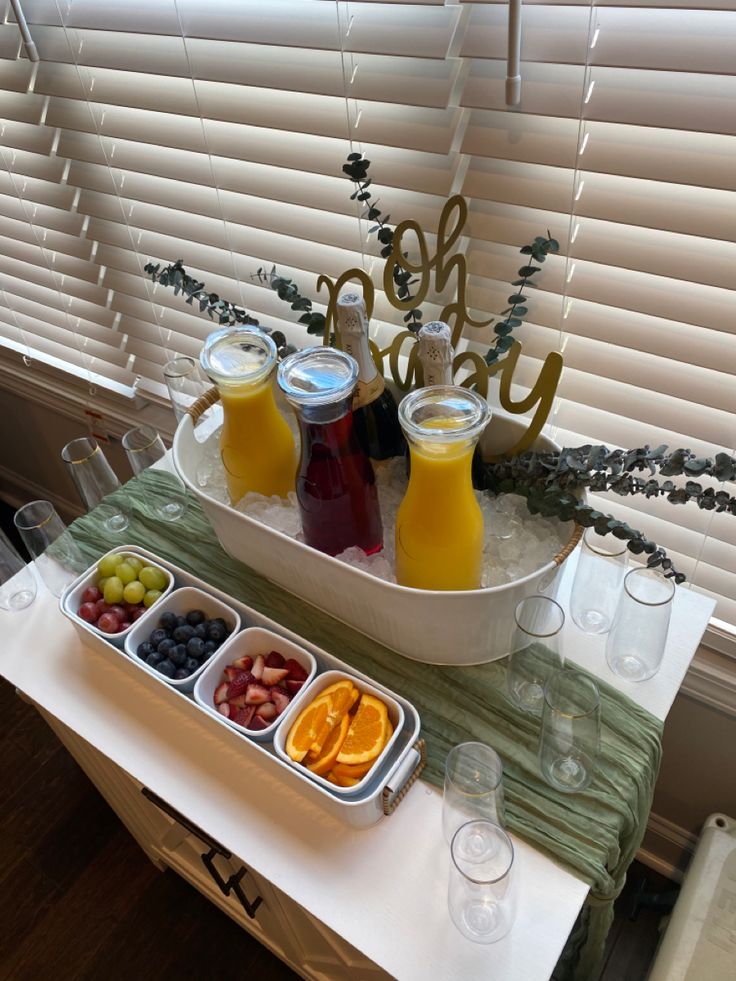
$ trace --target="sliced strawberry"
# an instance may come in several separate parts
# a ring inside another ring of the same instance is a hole
[[[274,703],[269,701],[260,705],[255,711],[255,715],[270,722],[276,718],[278,713]]]
[[[295,680],[288,677],[286,681],[286,686],[289,693],[292,697],[302,688],[305,682],[302,680]]]
[[[260,705],[271,700],[271,694],[268,688],[254,682],[248,687],[246,695],[246,704],[251,705]]]
[[[248,727],[252,721],[255,711],[255,706],[248,706],[239,709],[235,715],[231,715],[231,721],[235,722],[235,723],[244,727]]]
[[[247,727],[252,731],[256,731],[265,729],[269,727],[271,723],[256,715],[254,715],[251,721]]]
[[[306,670],[299,662],[294,659],[289,659],[285,661],[284,666],[287,670],[289,679],[297,681],[302,681],[306,680],[308,675]]]
[[[265,665],[265,660],[262,655],[258,655],[255,659],[251,669],[251,672],[256,680],[260,682]]]
[[[233,699],[229,699],[229,704],[236,709],[242,708],[248,704],[246,700],[247,698],[247,693],[242,693],[244,694],[239,695]]]
[[[241,670],[233,665],[230,665],[225,668],[223,672],[224,676],[227,681],[232,682],[237,676]]]
[[[228,687],[227,700],[231,701],[238,696],[245,692],[254,679],[251,673],[247,671],[239,671],[233,680],[229,683]]]
[[[227,702],[223,702],[217,705],[218,712],[226,718],[230,717],[232,713],[231,708]]]
[[[241,657],[232,662],[232,667],[242,670],[250,671],[252,667],[253,663],[253,658],[248,655]]]
[[[281,668],[265,667],[262,676],[261,680],[263,684],[270,687],[282,681],[287,677],[288,673],[287,669]]]
[[[284,694],[280,689],[276,688],[271,690],[271,697],[276,707],[278,715],[282,713],[288,705],[291,699],[289,695]]]
[[[268,668],[283,668],[285,661],[283,655],[276,651],[272,651],[265,657],[265,666]]]
[[[228,690],[229,686],[228,682],[222,682],[215,691],[214,696],[214,701],[215,705],[219,705],[222,703],[227,702],[228,698]]]

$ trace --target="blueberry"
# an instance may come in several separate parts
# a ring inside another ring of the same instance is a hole
[[[173,676],[175,680],[182,680],[190,676],[190,672],[184,667],[179,667],[175,672]]]
[[[154,650],[146,656],[146,663],[150,666],[155,667],[161,663],[164,659],[163,656]]]
[[[178,643],[187,643],[194,635],[194,628],[188,625],[184,625],[176,628],[173,633],[173,639]]]
[[[169,638],[164,638],[157,646],[156,650],[164,657],[169,656],[171,650],[176,646],[175,641]]]
[[[208,639],[219,645],[226,637],[226,629],[220,624],[215,622],[211,622],[208,628]]]
[[[178,615],[177,617],[176,615],[176,622],[175,626],[177,627],[184,626],[187,624],[186,618],[187,617]]]
[[[157,671],[167,677],[172,678],[174,675],[176,670],[175,666],[170,659],[163,659],[157,666]]]
[[[200,610],[192,610],[187,613],[186,617],[186,621],[190,626],[195,627],[201,624],[205,621],[205,614]]]
[[[203,641],[207,639],[207,628],[204,622],[199,624],[194,627],[194,636],[203,640]]]
[[[160,618],[160,626],[167,631],[173,631],[177,625],[177,616],[173,612],[167,611],[162,614]]]
[[[186,645],[180,643],[174,646],[169,653],[168,657],[178,668],[184,665],[187,655]]]
[[[214,641],[208,640],[204,643],[203,652],[203,658],[207,658],[216,650],[218,645]]]
[[[203,640],[197,637],[192,637],[187,643],[186,647],[187,655],[192,658],[199,659],[203,656],[205,644]]]
[[[147,642],[142,642],[138,647],[136,652],[138,657],[143,660],[147,658],[149,654],[153,653],[154,649],[152,645]]]
[[[199,661],[191,657],[187,657],[184,665],[189,675],[199,669]]]
[[[153,630],[150,636],[149,641],[153,647],[157,647],[163,640],[167,639],[167,634],[165,630],[160,628],[156,628],[158,629]]]

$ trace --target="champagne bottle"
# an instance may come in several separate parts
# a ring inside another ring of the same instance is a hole
[[[377,368],[370,352],[367,314],[362,297],[356,294],[346,293],[339,297],[336,306],[338,335],[341,348],[356,360],[359,370],[358,381],[353,399],[353,420],[358,439],[364,452],[373,459],[382,460],[394,456],[402,455],[405,449],[405,442],[398,418],[398,409],[394,398]]]
[[[422,369],[424,386],[439,385],[453,385],[453,363],[454,353],[451,341],[451,331],[448,324],[438,321],[428,323],[420,328],[418,335],[418,356]],[[479,489],[484,488],[484,468],[479,446],[476,446],[472,462],[472,479],[474,488]]]

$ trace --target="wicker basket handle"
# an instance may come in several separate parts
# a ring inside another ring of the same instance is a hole
[[[191,417],[194,424],[198,421],[201,415],[218,401],[220,397],[218,389],[214,386],[201,396],[186,410],[188,415]]]
[[[576,522],[573,532],[568,542],[554,558],[553,560],[557,566],[560,566],[564,561],[572,552],[578,544],[582,536],[584,530],[582,525],[580,525]]]

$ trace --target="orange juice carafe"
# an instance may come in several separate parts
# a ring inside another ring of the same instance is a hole
[[[233,327],[216,331],[208,336],[200,358],[204,370],[218,388],[223,409],[224,419],[220,440],[221,454],[231,500],[234,505],[248,492],[284,497],[295,488],[296,454],[294,438],[274,399],[273,376],[277,361],[277,349],[272,339],[260,329],[252,327]]]
[[[460,387],[438,385],[423,388],[408,394],[399,405],[399,418],[411,452],[411,470],[408,488],[398,511],[396,523],[396,573],[398,583],[405,586],[433,590],[466,590],[480,587],[484,531],[482,514],[472,487],[471,466],[475,446],[490,417],[490,410],[485,400],[475,393]]]

